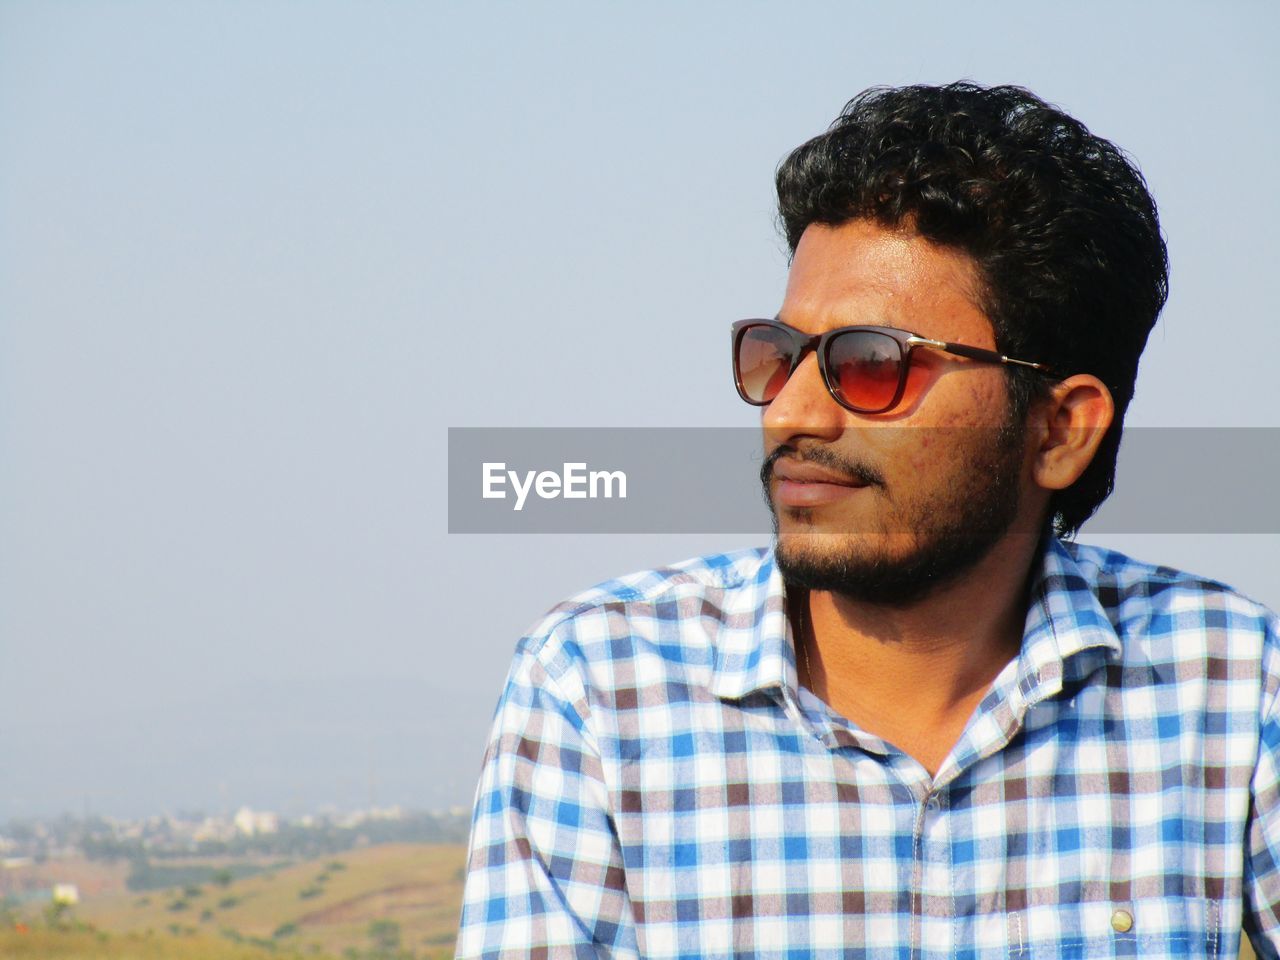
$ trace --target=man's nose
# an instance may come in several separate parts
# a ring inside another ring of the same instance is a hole
[[[816,353],[809,353],[801,362],[762,414],[762,424],[768,445],[791,444],[803,437],[812,437],[828,442],[838,439],[844,429],[847,413],[834,399],[823,381]]]

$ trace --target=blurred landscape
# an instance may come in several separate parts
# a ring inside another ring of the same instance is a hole
[[[464,878],[467,819],[465,811],[419,813],[393,808],[283,819],[272,813],[241,808],[234,816],[177,815],[130,821],[97,817],[10,821],[0,829],[0,956],[46,960],[177,958],[181,960],[244,960],[266,956],[353,960],[434,960],[452,955]]]

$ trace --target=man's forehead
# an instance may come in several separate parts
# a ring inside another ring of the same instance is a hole
[[[853,220],[837,225],[811,224],[802,235],[792,262],[780,317],[788,322],[821,322],[825,327],[849,323],[896,322],[919,316],[944,317],[955,313],[979,311],[977,293],[981,286],[976,265],[965,253],[930,242],[908,227],[888,228],[867,220]],[[876,315],[875,320],[865,316],[868,309]]]

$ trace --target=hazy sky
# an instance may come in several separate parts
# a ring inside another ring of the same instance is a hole
[[[728,322],[777,309],[787,264],[772,218],[772,170],[789,149],[823,129],[850,96],[871,84],[970,79],[1025,84],[1126,148],[1139,162],[1159,203],[1172,259],[1172,297],[1145,356],[1130,424],[1280,427],[1276,158],[1280,8],[1270,3],[847,3],[543,4],[65,2],[0,2],[0,771],[0,818],[68,810],[126,815],[249,804],[289,812],[378,802],[432,808],[470,802],[488,721],[518,634],[555,600],[614,574],[761,537],[448,536],[444,480],[448,426],[749,426],[758,416],[735,397],[725,361]],[[1280,604],[1280,535],[1106,537],[1107,544],[1235,583],[1273,605]],[[1188,471],[1231,471],[1190,455]]]

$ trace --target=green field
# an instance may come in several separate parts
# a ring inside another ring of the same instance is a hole
[[[312,953],[301,954],[290,951],[251,945],[238,945],[217,937],[128,934],[109,934],[104,932],[39,930],[22,933],[12,930],[0,930],[0,956],[8,960],[296,960],[331,960],[331,955]]]
[[[109,935],[106,941],[67,947],[89,952],[19,952],[40,930],[0,941],[0,956],[75,958],[92,956],[123,960],[127,958],[173,957],[188,960],[247,960],[293,953],[313,958],[328,956],[409,956],[422,960],[451,956],[461,902],[465,847],[455,845],[397,844],[358,849],[230,881],[87,899],[74,910],[75,919]],[[147,953],[153,943],[163,945],[156,954]]]

